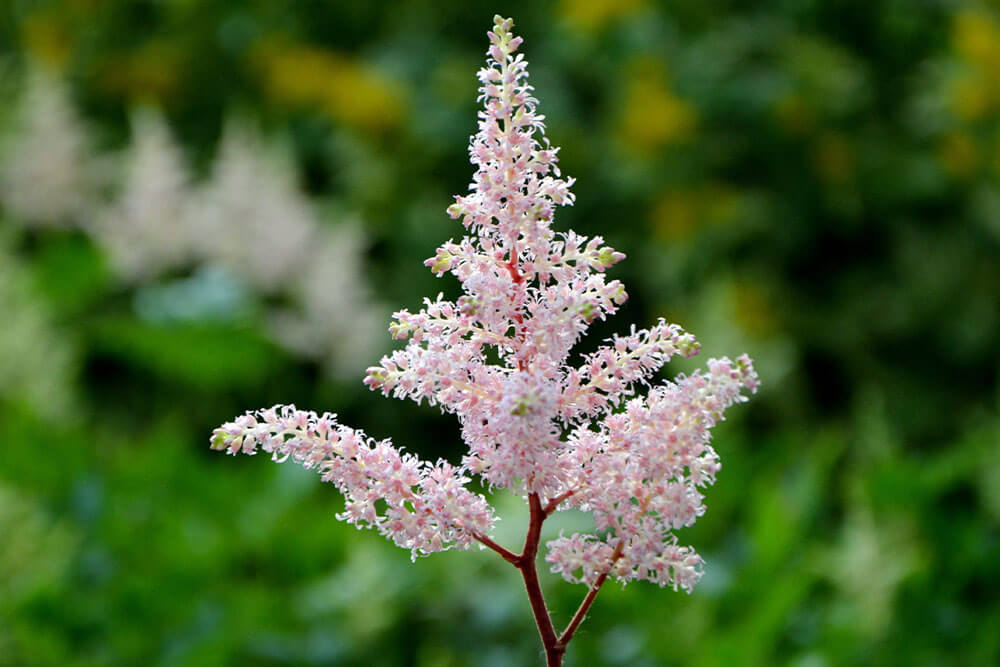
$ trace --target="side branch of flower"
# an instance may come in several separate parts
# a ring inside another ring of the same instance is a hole
[[[565,630],[558,635],[544,599],[537,573],[537,558],[541,529],[544,522],[560,503],[575,492],[571,489],[552,499],[544,505],[536,492],[528,495],[530,515],[524,546],[520,554],[515,554],[483,534],[473,534],[476,540],[496,552],[505,560],[511,563],[521,571],[532,610],[545,650],[548,667],[560,666],[567,646],[589,610],[615,563],[622,555],[624,541],[619,541],[606,568],[593,584]]]
[[[506,561],[516,565],[521,561],[522,556],[507,549],[490,538],[484,535],[474,532],[473,537],[482,544],[496,552]]]
[[[575,489],[571,489],[553,498],[547,503],[543,509],[543,512],[546,517],[554,512],[563,501],[567,499],[575,493]]]
[[[586,616],[597,595],[607,578],[615,562],[621,557],[624,541],[619,541],[612,556],[612,558],[607,568],[597,579],[588,592],[566,629],[559,637],[558,642],[560,646],[565,647],[571,640],[575,632]]]

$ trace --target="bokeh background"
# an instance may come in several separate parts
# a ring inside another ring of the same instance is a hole
[[[443,211],[470,180],[467,139],[475,130],[476,78],[494,12],[513,15],[564,171],[578,179],[576,206],[557,213],[556,228],[602,235],[629,257],[612,271],[632,293],[624,312],[599,326],[581,347],[664,315],[701,337],[704,357],[749,353],[756,359],[763,390],[715,431],[724,470],[707,497],[708,514],[680,535],[707,558],[706,576],[691,597],[645,584],[606,587],[569,651],[569,665],[983,665],[1000,663],[1000,12],[997,2],[883,0],[776,0],[769,3],[630,0],[482,3],[186,0],[6,0],[0,8],[0,665],[540,665],[537,637],[516,572],[489,552],[445,553],[410,563],[408,553],[337,522],[338,493],[299,468],[208,451],[210,429],[244,410],[284,402],[339,413],[343,421],[433,458],[461,456],[457,424],[433,409],[381,398],[361,386],[362,371],[389,348],[388,313],[457,287],[421,266],[440,242],[463,232]],[[565,624],[584,591],[549,575],[544,581],[556,619]],[[502,542],[515,547],[525,524],[519,501],[499,494]]]

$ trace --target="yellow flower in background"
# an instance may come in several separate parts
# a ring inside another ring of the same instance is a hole
[[[72,51],[73,43],[70,33],[67,29],[64,18],[53,12],[40,12],[31,15],[24,19],[21,24],[22,38],[27,52],[35,60],[46,65],[61,68],[66,64]]]
[[[693,191],[685,190],[675,190],[663,194],[653,204],[650,214],[651,224],[656,236],[669,241],[688,239],[697,227],[699,223],[699,204],[697,196]]]
[[[677,96],[668,86],[668,73],[661,63],[647,58],[633,64],[627,85],[619,134],[622,141],[628,148],[643,153],[653,153],[667,146],[685,141],[693,136],[697,125],[697,113],[691,105]]]
[[[343,55],[316,46],[292,45],[271,41],[260,44],[255,50],[254,61],[263,78],[265,92],[275,101],[284,104],[314,108],[349,126],[366,131],[381,131],[397,126],[403,115],[403,94],[397,85],[364,64]]]
[[[951,174],[962,177],[972,174],[977,168],[979,164],[979,152],[972,137],[964,132],[956,131],[947,134],[942,138],[938,147],[938,156],[943,165]]]
[[[643,0],[563,0],[559,7],[559,13],[570,23],[584,30],[595,30],[617,19],[635,12],[645,4]]]
[[[108,58],[101,71],[100,82],[105,90],[119,94],[134,102],[162,104],[174,96],[181,84],[183,68],[183,55],[175,42],[164,39],[156,39],[145,42],[137,49],[126,54],[116,54]]]
[[[729,285],[729,298],[733,320],[741,330],[756,338],[766,338],[777,331],[775,311],[763,288],[754,282],[742,281],[734,282]]]
[[[181,79],[182,65],[182,54],[174,40],[154,38],[133,49],[108,52],[99,69],[98,83],[105,91],[117,94],[136,102],[162,103],[177,91]],[[72,56],[77,39],[98,4],[93,2],[71,1],[59,3],[50,10],[29,15],[21,23],[21,31],[26,50],[34,60],[57,70],[63,70]]]
[[[995,18],[981,11],[968,10],[957,13],[954,21],[952,38],[955,49],[965,61],[995,75],[1000,69],[1000,25]]]
[[[953,24],[952,41],[954,49],[968,67],[952,84],[950,91],[952,107],[957,116],[967,121],[978,120],[1000,109],[1000,23],[993,16],[981,11],[968,10],[957,13]]]
[[[996,178],[1000,179],[1000,130],[998,130],[994,138],[994,144],[992,152],[992,167],[993,173]]]
[[[968,121],[980,119],[986,116],[995,104],[996,96],[990,88],[990,83],[977,73],[968,72],[953,81],[950,89],[952,109],[959,118]]]
[[[650,223],[656,237],[669,242],[683,241],[691,238],[700,226],[724,224],[733,220],[738,212],[739,196],[728,187],[718,184],[708,184],[689,189],[677,189],[664,192],[653,202],[650,212]]]
[[[816,110],[810,100],[798,93],[789,93],[775,102],[772,112],[779,126],[786,132],[793,135],[802,135],[811,130],[816,125]]]

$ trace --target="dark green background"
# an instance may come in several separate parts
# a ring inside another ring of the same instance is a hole
[[[443,211],[470,180],[467,139],[475,130],[476,82],[494,12],[513,16],[564,172],[577,177],[577,206],[557,212],[555,228],[602,235],[629,258],[611,271],[632,294],[627,307],[582,345],[664,315],[701,337],[704,357],[748,353],[755,358],[763,390],[715,431],[724,470],[707,494],[708,514],[679,536],[707,558],[705,578],[691,597],[642,583],[604,589],[567,655],[567,665],[986,665],[1000,662],[1000,350],[1000,11],[994,3],[835,0],[509,3],[359,2],[17,0],[0,3],[0,65],[4,120],[28,63],[40,61],[64,75],[102,150],[115,151],[128,141],[128,113],[137,103],[161,106],[197,170],[206,171],[226,115],[242,112],[293,144],[303,187],[324,205],[358,214],[370,235],[365,267],[378,299],[394,308],[418,308],[422,297],[456,290],[420,265],[439,243],[463,232]],[[252,315],[235,321],[155,325],[136,316],[131,289],[115,281],[98,249],[81,232],[23,228],[7,216],[0,229],[13,254],[0,274],[10,293],[0,318],[38,318],[43,351],[25,383],[0,386],[0,665],[540,665],[537,637],[516,572],[489,552],[445,553],[410,563],[407,553],[333,519],[341,501],[333,488],[297,468],[209,452],[209,431],[244,410],[284,402],[339,413],[343,421],[432,458],[461,456],[457,424],[433,409],[381,398],[271,344]],[[584,591],[550,576],[543,581],[558,621],[565,623]],[[499,495],[502,540],[514,547],[525,520],[516,500]],[[79,361],[53,370],[56,347]]]

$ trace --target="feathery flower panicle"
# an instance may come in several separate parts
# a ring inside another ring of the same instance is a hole
[[[49,303],[36,292],[29,266],[25,265],[12,248],[12,234],[0,227],[0,322],[4,322],[0,329],[0,398],[23,403],[29,406],[39,415],[50,415],[53,420],[73,415],[76,407],[72,389],[75,375],[79,367],[79,354],[74,340],[59,328],[58,319],[48,307]]]
[[[232,119],[225,125],[209,182],[201,188],[194,223],[200,234],[198,246],[203,250],[205,261],[220,265],[259,289],[273,292],[287,284],[298,270],[312,243],[318,223],[308,201],[298,189],[294,171],[287,156],[269,152],[258,132],[247,122]]]
[[[377,347],[379,334],[383,331],[385,311],[374,301],[364,277],[362,262],[365,240],[360,225],[348,219],[336,225],[319,230],[302,263],[311,268],[294,279],[288,289],[296,305],[273,314],[270,322],[272,334],[285,347],[324,361],[331,375],[343,378],[363,371],[369,357]]]
[[[469,194],[457,197],[447,212],[468,230],[463,239],[446,241],[425,264],[437,275],[454,274],[465,293],[456,301],[429,298],[418,312],[397,311],[389,329],[393,338],[407,343],[367,371],[366,385],[387,395],[427,402],[457,416],[468,451],[459,467],[421,462],[384,442],[371,444],[356,431],[337,425],[332,416],[302,413],[290,407],[248,414],[216,430],[212,445],[233,454],[256,447],[315,466],[349,498],[345,520],[373,527],[416,554],[481,544],[492,549],[521,570],[550,665],[556,664],[607,576],[625,583],[639,579],[690,591],[701,575],[701,558],[689,547],[678,545],[674,530],[691,524],[704,513],[702,490],[715,481],[720,459],[710,445],[710,430],[727,408],[757,389],[757,378],[750,358],[708,360],[708,369],[653,386],[644,396],[637,393],[673,355],[692,356],[700,349],[692,334],[665,322],[613,338],[577,366],[569,364],[569,351],[593,321],[615,313],[628,297],[620,281],[607,279],[604,272],[625,257],[600,239],[552,231],[555,207],[573,203],[572,179],[562,177],[557,167],[558,149],[549,146],[520,48],[522,39],[511,34],[512,21],[496,17],[486,65],[479,73],[481,110],[469,153],[476,170]],[[595,530],[549,541],[546,561],[568,581],[586,584],[591,590],[567,630],[557,637],[543,601],[535,568],[541,523],[555,511],[571,508],[591,513]],[[464,489],[470,474],[526,498],[532,513],[523,551],[517,555],[491,540],[492,512],[484,497]],[[377,513],[375,500],[385,500],[384,513]]]
[[[68,86],[55,75],[36,64],[29,70],[9,136],[5,137],[0,164],[0,200],[12,217],[26,225],[54,227],[74,226],[88,204],[93,184],[88,170],[92,167],[86,129],[72,106]]]
[[[91,232],[99,244],[106,249],[118,273],[128,281],[141,281],[190,262],[194,256],[197,236],[191,217],[191,179],[181,150],[173,138],[166,121],[160,112],[150,108],[135,111],[132,118],[132,141],[125,158],[123,186],[116,201],[90,223]]]
[[[316,469],[324,481],[332,481],[345,496],[346,508],[337,518],[360,527],[375,528],[400,546],[411,550],[414,556],[443,550],[449,543],[468,548],[477,532],[487,534],[495,518],[484,498],[473,494],[463,487],[468,479],[446,462],[426,463],[393,447],[388,440],[376,442],[359,431],[337,424],[335,415],[301,411],[292,406],[278,406],[248,414],[215,430],[212,447],[227,449],[229,453],[255,454],[258,448],[272,455],[273,460],[283,462],[289,458],[309,469]],[[375,503],[381,499],[388,505],[383,514],[378,513]]]

